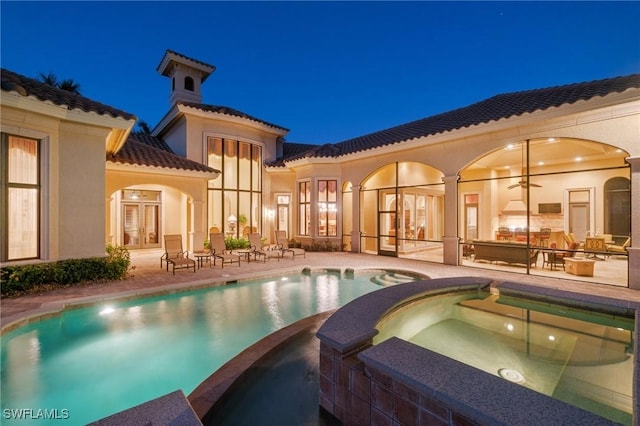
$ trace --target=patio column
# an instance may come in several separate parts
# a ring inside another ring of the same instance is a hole
[[[190,205],[191,219],[190,217],[191,227],[189,234],[188,250],[193,251],[203,250],[204,245],[204,241],[206,237],[206,213],[205,211],[206,205],[203,201],[190,199],[189,201]]]
[[[629,288],[634,289],[640,289],[640,157],[626,157],[627,164],[629,162],[631,169],[631,246],[627,248],[628,254],[628,278]]]
[[[457,175],[445,176],[442,178],[445,187],[444,206],[444,226],[443,249],[443,264],[458,265],[459,259],[459,240],[457,227],[458,209],[458,182],[459,176]]]
[[[351,242],[351,251],[355,253],[361,253],[360,246],[361,241],[360,234],[360,193],[361,185],[352,185],[352,219]]]

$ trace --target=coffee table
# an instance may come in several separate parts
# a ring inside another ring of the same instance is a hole
[[[567,273],[579,276],[584,276],[593,277],[594,265],[596,261],[592,259],[574,258],[564,258],[565,266],[565,270]]]

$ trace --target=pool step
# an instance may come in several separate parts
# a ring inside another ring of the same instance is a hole
[[[391,272],[392,273],[386,273],[372,277],[370,280],[374,283],[385,287],[404,283],[408,282],[415,281],[415,278],[410,276]]]

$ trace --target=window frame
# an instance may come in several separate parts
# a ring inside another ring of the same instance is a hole
[[[298,235],[305,236],[309,236],[311,229],[311,197],[312,193],[311,188],[311,179],[299,180],[297,185],[298,199]],[[304,186],[304,192],[302,191]]]
[[[317,179],[316,183],[317,207],[317,218],[316,231],[318,237],[337,237],[338,235],[337,227],[338,193],[338,179],[328,179]],[[333,214],[333,220],[336,222],[331,233],[330,231],[329,222],[332,212]],[[331,201],[329,189],[332,182],[335,190],[333,193],[335,199]],[[322,227],[323,219],[325,222],[324,231]],[[324,190],[321,190],[321,184],[324,184]]]
[[[264,145],[251,139],[239,139],[235,136],[210,133],[204,135],[203,149],[204,164],[220,170],[222,176],[208,181],[207,214],[208,228],[215,227],[219,228],[229,236],[242,237],[244,228],[248,226],[252,232],[262,232],[263,224],[262,210],[263,200],[263,181],[262,177],[263,169]],[[232,215],[238,219],[243,215],[247,220],[246,224],[235,223],[232,227],[227,219]],[[216,164],[211,164],[209,156],[214,153],[219,156]],[[248,156],[243,163],[240,155],[241,147],[245,147],[245,152]],[[240,202],[248,196],[249,202],[247,206]],[[214,144],[219,144],[219,150],[213,150]],[[214,205],[214,200],[218,200],[218,206]],[[243,177],[246,182],[242,183]]]
[[[0,223],[2,223],[2,231],[4,236],[0,245],[0,261],[9,262],[25,260],[38,259],[42,257],[43,212],[42,209],[44,204],[42,195],[44,190],[43,179],[43,160],[45,153],[43,149],[45,145],[43,139],[40,135],[24,134],[17,134],[3,131],[0,136],[1,140],[0,149],[0,185],[2,189],[0,191],[0,205],[3,206],[0,212]],[[36,252],[34,256],[9,258],[9,192],[11,188],[26,189],[36,189],[36,199],[35,238]],[[36,158],[35,183],[13,182],[9,182],[9,142],[12,137],[23,139],[28,139],[34,141],[36,145]]]

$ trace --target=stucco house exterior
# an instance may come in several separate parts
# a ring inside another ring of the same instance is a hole
[[[0,262],[32,262],[105,255],[104,231],[105,217],[105,157],[120,151],[136,121],[134,115],[2,69],[2,87],[0,107],[2,142],[2,172],[1,217],[3,241],[0,250]]]
[[[211,230],[239,238],[255,230],[272,242],[275,230],[285,230],[290,238],[307,245],[330,244],[349,251],[403,257],[468,267],[505,268],[526,274],[556,274],[551,255],[556,250],[586,258],[601,256],[590,279],[603,283],[640,288],[640,74],[498,95],[471,105],[334,144],[310,145],[286,141],[287,128],[225,106],[203,103],[201,87],[215,70],[214,66],[167,49],[156,70],[169,80],[169,110],[149,134],[131,133],[135,116],[83,98],[69,98],[35,81],[2,69],[2,138],[21,137],[36,139],[41,152],[40,199],[37,251],[15,258],[6,248],[12,236],[5,237],[2,262],[30,262],[99,254],[106,241],[136,249],[162,247],[162,234],[183,234],[185,248],[199,251]],[[535,258],[514,259],[511,253],[535,253]],[[3,178],[3,197],[7,197],[13,183]],[[79,161],[80,152],[59,150],[83,145],[83,161]],[[625,246],[621,254],[611,255],[606,247]],[[556,273],[580,280],[584,278],[562,269]],[[88,201],[80,195],[91,189],[95,200]],[[570,251],[569,235],[578,245]],[[12,216],[5,207],[3,220]],[[53,93],[48,99],[39,93]]]

